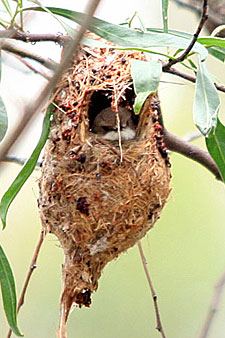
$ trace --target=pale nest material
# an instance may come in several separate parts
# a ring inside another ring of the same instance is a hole
[[[114,49],[90,48],[86,47],[80,50],[78,59],[64,76],[58,87],[57,103],[60,108],[55,112],[50,135],[45,151],[41,178],[39,182],[40,190],[39,205],[42,222],[44,229],[56,235],[64,249],[65,259],[63,267],[63,288],[61,300],[61,315],[58,337],[66,337],[65,324],[72,304],[89,306],[91,302],[91,293],[97,289],[100,276],[105,265],[132,246],[152,228],[168,198],[170,177],[169,162],[163,142],[162,129],[158,121],[159,103],[157,95],[151,95],[145,103],[139,118],[134,119],[136,126],[136,139],[122,143],[122,149],[118,146],[118,142],[111,143],[100,138],[89,130],[97,113],[102,109],[110,105],[115,109],[121,105],[131,110],[134,100],[134,94],[130,72],[130,59],[144,59],[144,54],[127,51],[115,51]]]

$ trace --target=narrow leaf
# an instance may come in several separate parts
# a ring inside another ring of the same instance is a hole
[[[212,157],[216,163],[220,172],[222,178],[225,184],[225,127],[218,119],[217,127],[211,131],[209,135],[206,139],[206,144],[209,152]]]
[[[217,47],[209,47],[208,50],[209,54],[210,54],[219,60],[223,62],[225,61],[225,48]]]
[[[213,46],[217,47],[221,47],[225,48],[225,40],[223,38],[211,37],[201,37],[200,39],[199,37],[197,41],[202,44],[206,47],[213,47]]]
[[[216,89],[207,70],[205,63],[198,60],[198,68],[197,75],[195,96],[194,103],[194,120],[196,125],[199,129],[203,135],[208,136],[212,129],[216,127],[217,123],[217,118],[220,102],[218,94]]]
[[[163,25],[163,29],[164,33],[168,33],[168,0],[162,0],[162,11]]]
[[[179,36],[177,37],[182,37],[188,39],[192,39],[193,37],[193,35],[192,34],[181,31],[174,30],[172,29],[168,29],[168,33],[172,35]],[[160,33],[164,33],[164,30],[161,28],[147,28],[145,29],[149,32]]]
[[[190,42],[190,39],[179,37],[171,34],[161,33],[144,32],[132,29],[119,25],[112,24],[108,22],[96,18],[92,18],[89,26],[89,30],[105,39],[118,44],[125,47],[136,47],[140,48],[159,47],[174,47],[184,49],[186,49]],[[55,14],[60,15],[66,18],[76,22],[79,24],[82,24],[85,16],[85,14],[65,9],[58,8],[52,7],[47,7],[48,10]],[[207,49],[197,42],[194,46],[192,51],[200,54],[202,60],[206,59],[208,54]],[[41,7],[25,8],[24,10],[30,10],[43,11]]]
[[[1,142],[4,137],[6,133],[8,126],[8,118],[6,109],[3,101],[1,97],[0,98],[0,140]]]
[[[134,106],[134,113],[139,114],[142,107],[148,96],[156,91],[158,87],[159,83],[160,76],[162,71],[162,66],[161,62],[151,61],[131,60],[131,75],[133,80],[134,88],[136,96]]]
[[[19,330],[17,324],[17,308],[16,310],[17,305],[17,301],[15,285],[14,279],[11,267],[5,254],[1,246],[0,247],[0,279],[2,296],[4,308],[7,320],[10,327],[14,333],[18,336],[22,336],[22,335]]]
[[[1,0],[1,1],[6,9],[8,13],[10,16],[11,18],[12,16],[12,11],[10,6],[8,0]]]
[[[49,132],[50,128],[50,118],[52,114],[52,108],[53,108],[52,104],[48,107],[43,123],[43,127],[41,135],[38,143],[30,157],[22,169],[9,188],[3,196],[0,205],[0,212],[1,218],[3,225],[3,230],[6,225],[6,218],[8,209],[10,205],[22,187],[33,171],[38,160],[41,151],[45,144],[48,137]]]

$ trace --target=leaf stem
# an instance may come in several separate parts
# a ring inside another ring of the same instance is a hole
[[[164,138],[166,145],[167,146],[169,150],[180,153],[180,154],[185,156],[192,160],[193,160],[199,163],[209,170],[212,174],[213,173],[218,180],[222,180],[220,173],[217,166],[215,162],[207,151],[203,150],[195,145],[188,142],[171,133],[165,129],[164,130]]]

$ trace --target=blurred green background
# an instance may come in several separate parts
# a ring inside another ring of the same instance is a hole
[[[224,204],[225,196],[223,184],[215,180],[212,174],[198,164],[177,154],[171,154],[172,172],[172,193],[159,221],[142,242],[149,265],[151,275],[158,297],[161,316],[167,338],[198,338],[217,280],[225,268],[225,241]],[[156,323],[152,300],[136,245],[106,267],[99,282],[99,289],[93,296],[92,306],[88,309],[75,308],[69,319],[68,326],[68,338],[140,338],[156,338],[161,336],[155,329]],[[61,287],[61,265],[63,261],[63,253],[54,235],[48,235],[45,240],[26,297],[25,303],[19,315],[19,327],[27,338],[54,338],[58,324],[58,312]],[[9,211],[7,228],[0,235],[1,244],[6,252],[14,271],[18,294],[20,293],[41,229],[36,201],[38,195],[37,182],[40,172],[35,170],[30,179],[22,189]],[[194,91],[193,85],[171,76],[164,76],[162,80],[184,84],[161,83],[159,91],[166,126],[171,131],[181,136],[195,131],[192,120],[192,107]],[[191,15],[174,7],[174,11],[171,10],[171,28],[187,30],[184,26],[189,24],[189,31],[194,29],[196,22]],[[225,338],[225,292],[208,338]],[[21,168],[16,164],[5,164],[1,169],[1,194],[5,191]],[[224,71],[224,65],[209,59],[209,70],[220,78]],[[0,310],[0,338],[6,338],[7,326],[3,311]],[[224,102],[225,98],[221,96],[222,102],[220,116],[224,122]],[[194,142],[204,148],[204,141],[200,139]],[[177,16],[182,13],[184,20]]]

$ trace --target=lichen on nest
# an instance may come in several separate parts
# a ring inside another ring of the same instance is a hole
[[[135,139],[123,142],[119,147],[118,142],[108,142],[91,131],[92,124],[99,111],[110,106],[116,111],[120,105],[131,111],[135,99],[130,70],[130,59],[146,59],[143,53],[127,51],[119,51],[112,48],[90,48],[81,46],[78,57],[57,86],[56,102],[58,106],[53,118],[50,136],[45,151],[42,169],[42,175],[39,182],[40,190],[39,204],[42,223],[45,230],[56,235],[60,242],[65,254],[65,261],[63,267],[63,288],[61,300],[61,313],[58,337],[66,337],[65,326],[72,304],[89,306],[91,302],[91,293],[97,289],[102,270],[107,263],[132,246],[152,228],[168,198],[170,177],[169,162],[163,139],[163,131],[159,121],[159,101],[156,94],[149,95],[138,118],[133,115],[136,131]]]

